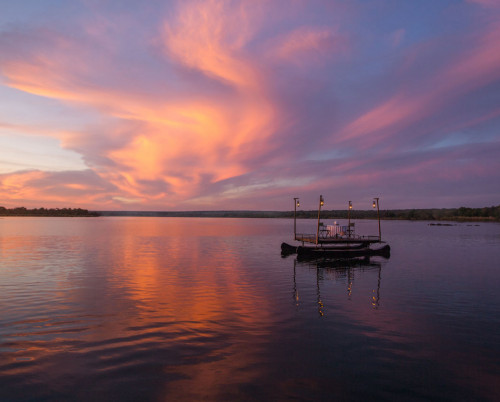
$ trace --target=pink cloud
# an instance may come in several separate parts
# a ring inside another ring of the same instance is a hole
[[[80,152],[87,163],[99,176],[121,191],[122,198],[153,203],[163,201],[164,207],[173,206],[198,193],[200,184],[207,179],[214,182],[247,173],[247,164],[256,152],[269,147],[268,140],[274,125],[279,124],[274,106],[266,91],[266,79],[245,52],[244,45],[251,39],[256,17],[253,13],[255,3],[243,4],[236,8],[222,2],[190,2],[179,5],[178,14],[173,23],[167,23],[164,33],[164,42],[170,59],[233,87],[228,99],[203,95],[186,99],[156,93],[146,96],[136,87],[95,84],[96,72],[111,74],[107,52],[110,42],[94,42],[98,39],[94,34],[82,41],[47,30],[36,32],[36,37],[26,35],[10,38],[24,43],[21,54],[14,52],[1,63],[2,71],[10,86],[31,94],[55,99],[78,106],[92,107],[101,112],[106,122],[103,127],[90,127],[88,132],[56,131],[48,134],[61,140],[63,146]],[[94,65],[89,64],[91,49],[102,52],[103,60]],[[149,184],[145,195],[143,183],[156,183],[159,189],[155,192]],[[95,32],[92,28],[86,27],[85,32]]]
[[[279,37],[273,41],[273,46],[269,49],[270,57],[276,58],[282,62],[286,62],[304,66],[309,66],[313,63],[324,63],[330,58],[345,52],[347,47],[347,39],[336,31],[338,30],[330,27],[319,28],[317,27],[300,27]]]
[[[117,207],[112,198],[116,191],[115,187],[102,179],[91,170],[84,171],[53,172],[31,171],[24,171],[0,175],[0,197],[5,200],[3,206],[23,206],[33,208],[47,205],[61,207],[78,207],[99,209],[103,206]]]
[[[483,33],[475,42],[475,46],[467,49],[443,67],[426,78],[425,85],[419,86],[419,83],[410,83],[401,88],[387,100],[369,110],[344,126],[338,135],[332,137],[332,143],[354,141],[363,148],[368,148],[385,143],[390,144],[389,139],[393,140],[399,137],[403,140],[405,130],[423,119],[436,115],[442,109],[458,98],[467,96],[470,92],[484,87],[500,78],[500,53],[496,51],[500,40],[500,29],[496,26],[492,26]]]
[[[170,57],[172,57],[185,65],[201,71],[212,77],[217,78],[241,88],[259,85],[257,73],[251,65],[251,60],[245,56],[244,47],[256,32],[257,24],[255,12],[258,8],[247,2],[243,2],[239,6],[224,2],[212,1],[203,2],[192,1],[179,4],[177,14],[174,23],[169,22],[165,23],[164,41]]]

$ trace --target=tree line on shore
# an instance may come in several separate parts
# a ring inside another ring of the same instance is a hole
[[[90,217],[101,216],[125,216],[148,217],[216,217],[249,218],[293,218],[295,211],[90,211],[79,208],[40,208],[28,209],[24,207],[19,207],[10,209],[0,206],[0,216],[62,216],[71,217],[86,216]],[[479,220],[500,221],[500,205],[491,207],[475,208],[466,208],[468,207],[433,209],[414,209],[380,210],[380,219],[411,220]],[[321,210],[321,219],[348,219],[348,210]],[[350,219],[377,219],[377,210],[350,210]],[[318,210],[299,210],[295,213],[298,219],[308,219],[317,218]]]
[[[455,208],[414,209],[394,209],[380,210],[380,219],[422,220],[430,221],[459,220],[481,220],[500,221],[500,205],[495,206],[480,208],[469,208],[465,207]],[[350,210],[351,219],[377,219],[377,210]],[[348,210],[321,211],[321,217],[325,219],[348,219]],[[318,211],[297,211],[297,218],[313,218],[318,216]],[[293,216],[293,210],[290,215]]]
[[[99,212],[92,212],[85,209],[77,208],[40,208],[28,209],[24,207],[6,208],[0,205],[0,216],[50,216],[73,217],[81,217],[86,216],[90,217],[95,216],[99,216]]]
[[[500,205],[496,206],[479,208],[466,208],[466,207],[447,209],[411,209],[389,210],[380,210],[380,219],[418,220],[485,220],[500,221]],[[171,217],[217,217],[240,218],[293,218],[295,211],[246,211],[242,210],[240,211],[98,211],[103,216]],[[321,210],[321,218],[326,219],[348,219],[348,210]],[[352,219],[377,219],[377,210],[351,210],[350,215]],[[310,219],[317,218],[318,210],[299,210],[295,213],[298,219]]]
[[[412,220],[485,220],[500,221],[500,205],[488,207],[478,208],[459,207],[459,208],[423,209],[409,209],[387,210],[380,210],[380,219],[387,219]],[[377,210],[351,210],[350,215],[351,219],[377,219]],[[341,218],[348,219],[348,210],[333,210],[331,211],[321,211],[321,217],[326,218]],[[307,217],[314,217],[315,213],[317,217],[317,211],[303,211]],[[302,212],[297,211],[297,217],[302,218]]]

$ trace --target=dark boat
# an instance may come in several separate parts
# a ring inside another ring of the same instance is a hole
[[[293,254],[295,254],[297,251],[297,246],[293,246],[283,242],[281,245],[281,250],[282,256],[287,256]]]
[[[339,247],[318,247],[298,246],[296,249],[298,258],[302,259],[317,258],[322,258],[326,257],[331,258],[350,258],[372,256],[381,256],[386,258],[390,258],[390,246],[386,244],[382,248],[375,249],[368,247],[359,248]]]
[[[367,248],[367,244],[365,243],[361,243],[357,244],[344,244],[332,245],[327,248],[335,251],[354,250],[362,249]],[[281,251],[283,256],[285,256],[297,253],[298,246],[291,245],[283,242],[281,245]]]
[[[303,234],[297,233],[296,226],[296,209],[300,204],[298,198],[294,198],[294,240],[302,243],[302,246],[293,246],[286,243],[281,243],[281,251],[283,258],[288,255],[297,253],[297,259],[304,259],[326,258],[335,259],[346,259],[379,256],[390,258],[390,246],[387,244],[379,248],[371,248],[371,244],[382,243],[381,231],[379,207],[379,197],[374,197],[372,206],[377,208],[378,227],[379,231],[378,236],[361,236],[354,233],[354,223],[351,223],[350,216],[350,211],[352,208],[352,204],[349,200],[348,221],[348,226],[341,226],[336,222],[332,225],[325,225],[321,222],[320,217],[321,208],[324,204],[324,200],[322,195],[320,195],[318,213],[317,230],[315,234]],[[313,244],[305,247],[305,243]]]

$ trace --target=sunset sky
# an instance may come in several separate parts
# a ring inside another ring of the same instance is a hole
[[[326,209],[343,209],[351,199],[356,209],[370,209],[372,197],[381,197],[381,208],[483,207],[500,204],[500,0],[425,1],[379,0],[375,1],[253,0],[244,1],[24,0],[2,2],[0,16],[0,205],[7,207],[79,207],[94,210],[285,210],[293,208],[292,197],[300,197],[304,209],[316,209],[318,196],[323,193]]]

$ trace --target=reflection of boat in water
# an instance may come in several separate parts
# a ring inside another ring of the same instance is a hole
[[[294,259],[293,270],[293,295],[296,305],[299,306],[299,293],[297,285],[297,267],[305,267],[315,271],[316,281],[316,291],[318,312],[320,316],[325,316],[325,305],[321,296],[320,284],[327,279],[332,279],[346,283],[347,298],[350,300],[353,293],[354,281],[356,273],[361,274],[371,272],[375,272],[377,276],[377,281],[376,288],[372,288],[371,300],[371,304],[374,309],[378,309],[380,302],[381,277],[382,265],[381,261],[373,261],[368,257],[345,258],[347,259],[332,258],[312,259],[302,260]]]
[[[337,224],[325,226],[320,220],[321,207],[325,204],[322,196],[320,196],[318,212],[318,221],[316,234],[297,234],[296,227],[296,209],[299,205],[298,198],[294,198],[294,240],[301,242],[303,245],[295,246],[285,243],[281,244],[282,257],[292,254],[297,254],[299,259],[332,258],[339,258],[343,259],[376,256],[381,256],[385,258],[390,258],[390,246],[386,244],[378,248],[371,248],[371,245],[377,243],[386,243],[381,240],[381,232],[379,208],[379,198],[374,198],[373,203],[373,208],[377,207],[377,211],[379,234],[378,236],[362,236],[354,234],[354,224],[350,220],[350,211],[352,208],[352,204],[349,200],[348,219],[348,226],[342,226]],[[306,246],[305,243],[312,244]]]
[[[297,258],[296,261],[299,265],[309,266],[311,268],[315,268],[329,270],[334,270],[338,272],[353,269],[358,269],[362,270],[375,268],[377,269],[381,268],[381,263],[378,261],[373,261],[368,255],[363,257],[345,258],[327,258],[303,259]]]

